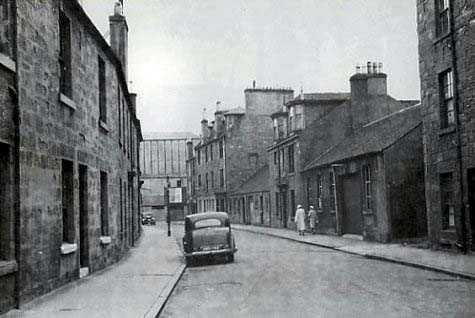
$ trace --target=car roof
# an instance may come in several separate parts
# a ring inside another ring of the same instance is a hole
[[[225,212],[203,212],[205,213],[200,213],[189,215],[186,218],[190,220],[191,222],[195,222],[199,220],[208,219],[213,218],[226,219],[228,218],[228,214]]]

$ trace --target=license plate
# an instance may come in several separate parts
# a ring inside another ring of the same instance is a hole
[[[206,246],[202,246],[202,250],[204,251],[219,250],[219,245],[211,245],[213,246],[208,245]]]

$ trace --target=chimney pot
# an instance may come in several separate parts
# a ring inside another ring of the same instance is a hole
[[[383,64],[384,63],[380,62],[378,64],[379,73],[383,73]]]
[[[123,15],[123,13],[122,4],[120,2],[116,2],[114,6],[114,15],[121,15],[119,16]]]
[[[357,63],[356,66],[356,73],[359,74],[361,73],[361,67],[359,63]]]
[[[372,63],[368,61],[367,64],[367,74],[371,74],[372,73],[372,69],[371,67]]]
[[[378,66],[377,62],[373,62],[373,73],[376,74],[378,73],[378,67],[377,64]]]

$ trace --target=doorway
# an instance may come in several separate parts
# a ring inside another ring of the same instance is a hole
[[[80,229],[79,233],[80,239],[79,238],[80,248],[80,276],[82,277],[86,276],[89,272],[89,255],[88,232],[88,178],[87,174],[88,170],[86,165],[79,165],[79,207]]]
[[[342,178],[343,200],[343,233],[346,234],[362,235],[363,229],[362,214],[361,197],[360,180],[358,176],[354,175],[355,176],[346,177]]]
[[[282,191],[281,194],[281,203],[283,222],[283,228],[287,228],[288,224],[288,216],[287,197],[287,193],[286,191]]]
[[[470,208],[469,209],[470,227],[472,235],[472,237],[475,236],[475,170],[473,167],[472,169],[468,169],[467,173],[468,185],[468,203]],[[475,250],[475,240],[472,239],[472,247],[471,245],[472,250]]]

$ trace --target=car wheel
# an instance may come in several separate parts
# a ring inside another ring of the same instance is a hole
[[[230,263],[234,262],[234,253],[230,253],[228,256],[228,262]]]

